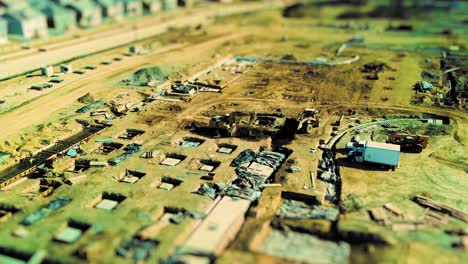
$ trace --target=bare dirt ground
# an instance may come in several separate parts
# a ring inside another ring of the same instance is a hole
[[[229,163],[241,150],[248,149],[270,148],[271,140],[267,138],[258,141],[233,138],[216,139],[190,134],[186,126],[193,121],[207,122],[212,115],[235,111],[280,112],[295,118],[304,107],[315,107],[321,111],[323,124],[309,135],[299,135],[285,146],[294,151],[288,159],[294,159],[302,170],[296,174],[280,171],[278,178],[282,186],[265,188],[261,199],[250,210],[245,223],[235,240],[218,260],[223,263],[295,263],[289,260],[279,260],[259,253],[251,247],[262,226],[273,220],[281,191],[291,191],[324,197],[325,188],[319,180],[314,189],[310,188],[310,172],[315,173],[321,151],[313,152],[320,140],[331,138],[332,124],[340,115],[356,109],[362,122],[383,117],[435,114],[448,116],[453,119],[445,134],[432,137],[428,148],[420,154],[402,154],[401,165],[395,172],[369,169],[364,166],[354,167],[341,158],[344,199],[350,192],[363,198],[363,210],[339,216],[342,230],[375,231],[389,236],[395,244],[387,247],[354,245],[350,262],[403,263],[430,263],[437,258],[452,263],[463,263],[467,255],[450,247],[455,238],[442,233],[444,229],[465,227],[464,223],[451,219],[446,226],[413,232],[396,233],[371,221],[366,210],[389,201],[420,217],[424,210],[408,199],[413,195],[424,192],[439,200],[466,211],[466,150],[467,138],[466,113],[456,109],[443,109],[411,105],[411,85],[418,81],[421,68],[419,61],[432,56],[408,52],[403,55],[387,50],[376,52],[367,49],[348,48],[343,56],[360,55],[360,60],[353,64],[334,67],[257,63],[219,93],[199,93],[190,97],[191,102],[152,102],[139,113],[130,113],[123,118],[114,120],[112,127],[94,136],[82,147],[90,158],[106,161],[121,151],[104,156],[95,152],[101,145],[94,141],[99,138],[116,138],[128,128],[142,129],[147,132],[136,139],[144,145],[145,150],[156,150],[160,153],[151,161],[134,157],[116,167],[97,168],[86,171],[88,181],[74,186],[62,186],[49,198],[28,198],[28,189],[39,180],[29,179],[0,196],[0,202],[13,202],[28,214],[58,196],[65,195],[74,199],[72,204],[29,229],[30,237],[14,238],[10,234],[25,214],[21,213],[5,222],[0,233],[3,246],[13,246],[29,252],[46,247],[50,256],[72,262],[79,261],[70,255],[79,247],[87,246],[91,261],[113,258],[113,263],[125,263],[124,258],[115,258],[114,248],[144,226],[154,223],[153,214],[161,207],[172,206],[203,211],[212,201],[208,198],[191,193],[202,183],[197,161],[210,155],[223,163],[216,171],[217,182],[229,182],[235,174]],[[178,32],[162,36],[159,41],[165,44],[148,55],[129,57],[86,73],[83,77],[74,77],[37,97],[32,97],[10,111],[0,114],[1,132],[4,136],[0,146],[15,154],[21,153],[22,148],[36,150],[42,146],[40,139],[52,140],[65,134],[71,134],[80,126],[72,125],[75,118],[93,119],[86,114],[75,114],[76,109],[84,105],[75,102],[77,98],[89,92],[96,98],[112,100],[121,94],[128,94],[128,98],[141,100],[143,95],[157,92],[151,88],[124,88],[118,83],[140,68],[154,66],[171,68],[170,80],[185,79],[229,55],[276,58],[292,53],[300,62],[318,57],[333,57],[335,46],[353,35],[349,32],[318,27],[311,30],[309,22],[287,21],[273,11],[258,15],[219,19],[215,25],[206,27],[206,35],[195,32],[185,34]],[[154,236],[160,243],[149,262],[154,262],[169,255],[192,228],[195,220],[188,219],[179,225],[170,225]],[[63,245],[53,242],[52,237],[66,220],[71,218],[99,224],[101,229],[86,234],[76,245]],[[108,212],[89,207],[90,202],[103,191],[119,193],[128,197],[114,211]],[[395,70],[385,70],[377,81],[366,80],[359,68],[372,61],[382,61]],[[118,49],[72,62],[79,67],[111,59],[125,50]],[[115,180],[126,168],[148,172],[137,184],[126,184]],[[170,193],[153,187],[154,182],[165,175],[185,181]],[[162,155],[173,152],[188,156],[180,165],[173,167],[159,165]],[[198,149],[183,149],[178,144],[185,135],[201,137],[206,140]],[[235,153],[226,156],[215,152],[220,142],[239,145]],[[323,223],[309,222],[303,225],[312,230],[337,228]],[[57,163],[57,170],[64,170],[73,164],[74,159],[66,158]],[[372,43],[383,41],[371,32],[361,32]],[[229,74],[212,72],[204,80],[215,79]],[[414,42],[430,42],[432,37],[419,37]],[[337,147],[342,147],[348,138],[343,138]],[[388,37],[389,42],[405,40]],[[45,125],[45,130],[37,129],[40,124]],[[342,129],[352,122],[346,121]]]

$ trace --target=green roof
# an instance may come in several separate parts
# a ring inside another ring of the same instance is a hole
[[[36,10],[31,8],[23,8],[25,9],[14,10],[7,13],[6,16],[8,16],[17,20],[26,20],[36,18],[42,16],[43,16],[43,14]]]
[[[41,10],[43,12],[48,15],[52,15],[63,14],[68,14],[73,11],[71,11],[68,9],[56,4],[50,3],[47,5],[42,7]]]
[[[81,0],[77,1],[74,1],[69,3],[68,6],[74,7],[75,8],[81,11],[83,11],[87,9],[94,9],[96,6],[97,5],[93,2],[89,0]]]
[[[97,0],[98,3],[103,6],[111,6],[119,3],[121,1],[117,0]]]

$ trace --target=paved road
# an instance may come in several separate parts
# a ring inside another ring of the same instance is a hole
[[[77,43],[73,45],[59,48],[42,53],[38,53],[12,60],[0,62],[0,80],[6,79],[38,69],[46,64],[54,65],[81,56],[91,54],[130,43],[136,40],[144,39],[150,37],[166,32],[169,27],[175,26],[196,25],[205,22],[209,19],[216,16],[224,16],[232,14],[238,14],[280,7],[281,3],[269,3],[254,3],[230,5],[226,5],[221,7],[216,5],[209,9],[194,11],[192,15],[179,18],[149,26],[137,28],[133,30],[125,29],[120,32],[97,39],[93,39],[83,43]]]

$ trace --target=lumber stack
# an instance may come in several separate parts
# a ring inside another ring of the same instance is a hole
[[[414,199],[415,202],[423,206],[449,215],[455,218],[465,222],[468,222],[468,214],[456,208],[450,206],[441,202],[437,201],[421,195],[417,195]]]

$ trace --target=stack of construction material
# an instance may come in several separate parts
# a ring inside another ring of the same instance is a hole
[[[427,197],[421,195],[417,195],[414,199],[414,201],[421,205],[425,207],[428,207],[432,209],[449,215],[462,221],[467,222],[468,222],[468,214],[456,208],[450,206],[441,202],[433,200]]]

